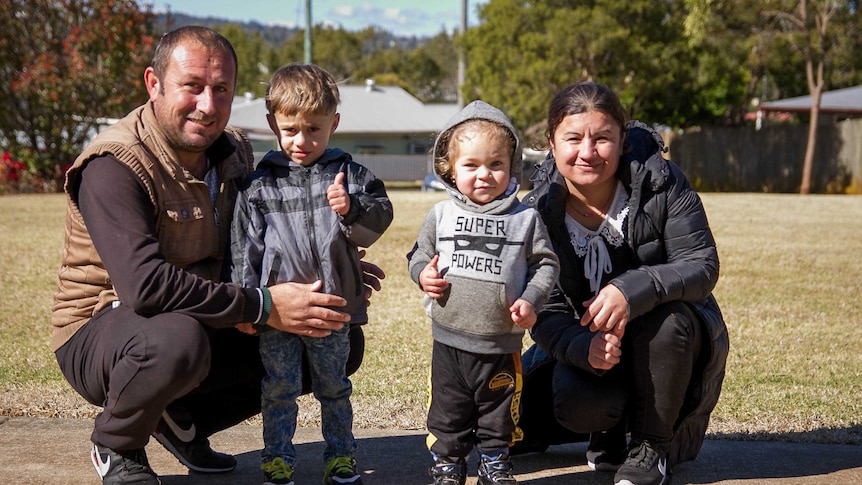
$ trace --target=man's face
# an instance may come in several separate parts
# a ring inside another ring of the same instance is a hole
[[[151,68],[146,69],[145,80],[158,122],[183,164],[190,168],[203,159],[204,152],[222,133],[229,119],[235,89],[236,69],[233,59],[229,53],[216,51],[193,41],[188,41],[178,45],[173,52],[169,64],[159,80]]]

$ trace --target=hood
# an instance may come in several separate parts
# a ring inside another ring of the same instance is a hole
[[[452,117],[448,121],[438,135],[434,143],[433,156],[434,160],[446,156],[447,146],[442,145],[441,140],[445,133],[467,120],[476,119],[488,120],[503,126],[511,132],[515,138],[516,144],[511,163],[510,171],[515,183],[515,193],[520,183],[521,174],[523,169],[521,141],[517,131],[508,118],[501,110],[483,101],[477,100],[467,105]],[[442,176],[437,170],[436,164],[433,164],[435,173],[440,181],[451,191],[458,191],[448,178]]]

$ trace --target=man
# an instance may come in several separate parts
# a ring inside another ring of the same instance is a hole
[[[144,76],[150,100],[98,136],[78,158],[66,176],[68,202],[65,245],[52,318],[52,347],[65,378],[87,401],[103,408],[94,425],[92,460],[103,484],[160,484],[144,452],[151,434],[190,469],[207,474],[234,470],[236,459],[210,449],[208,437],[260,412],[260,380],[263,374],[256,339],[232,328],[239,323],[265,324],[280,330],[319,338],[344,325],[351,316],[332,309],[345,305],[343,298],[318,292],[321,282],[310,285],[286,283],[262,289],[247,289],[221,281],[237,187],[253,162],[250,144],[242,134],[227,127],[236,81],[237,57],[229,41],[210,29],[190,25],[164,35]],[[367,284],[378,290],[382,272],[372,265],[365,265]],[[361,332],[355,341],[361,361]]]

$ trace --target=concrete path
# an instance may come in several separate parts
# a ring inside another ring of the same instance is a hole
[[[862,445],[831,445],[707,440],[697,460],[680,465],[674,469],[673,484],[862,484]],[[98,481],[89,459],[91,420],[32,418],[0,418],[0,484],[98,485]],[[426,471],[431,461],[424,445],[424,434],[418,431],[357,429],[356,433],[359,447],[357,458],[365,484],[406,485],[423,485],[431,483]],[[258,468],[262,439],[260,426],[241,425],[213,436],[211,441],[215,449],[236,455],[239,464],[235,472],[219,475],[191,474],[153,439],[147,450],[151,465],[160,476],[163,485],[260,485],[263,477]],[[586,465],[584,454],[586,443],[553,446],[544,454],[529,454],[514,457],[515,471],[520,484],[543,485],[579,484],[588,485],[612,485],[613,474],[591,472]],[[297,485],[320,484],[323,466],[320,456],[324,447],[319,428],[300,428],[296,440],[299,457],[296,478]],[[468,485],[475,485],[475,457],[470,463]]]

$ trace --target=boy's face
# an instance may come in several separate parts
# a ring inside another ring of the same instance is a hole
[[[266,115],[270,125],[278,140],[284,154],[294,162],[303,166],[309,166],[318,160],[327,147],[330,136],[334,133],[338,125],[340,117],[339,113],[327,114],[317,114],[303,113],[292,115],[280,113]]]
[[[506,145],[486,136],[478,135],[475,130],[470,130],[451,142],[457,144],[457,156],[454,161],[453,168],[453,177],[457,189],[476,204],[485,204],[492,201],[504,193],[508,187],[510,180],[511,153]]]

